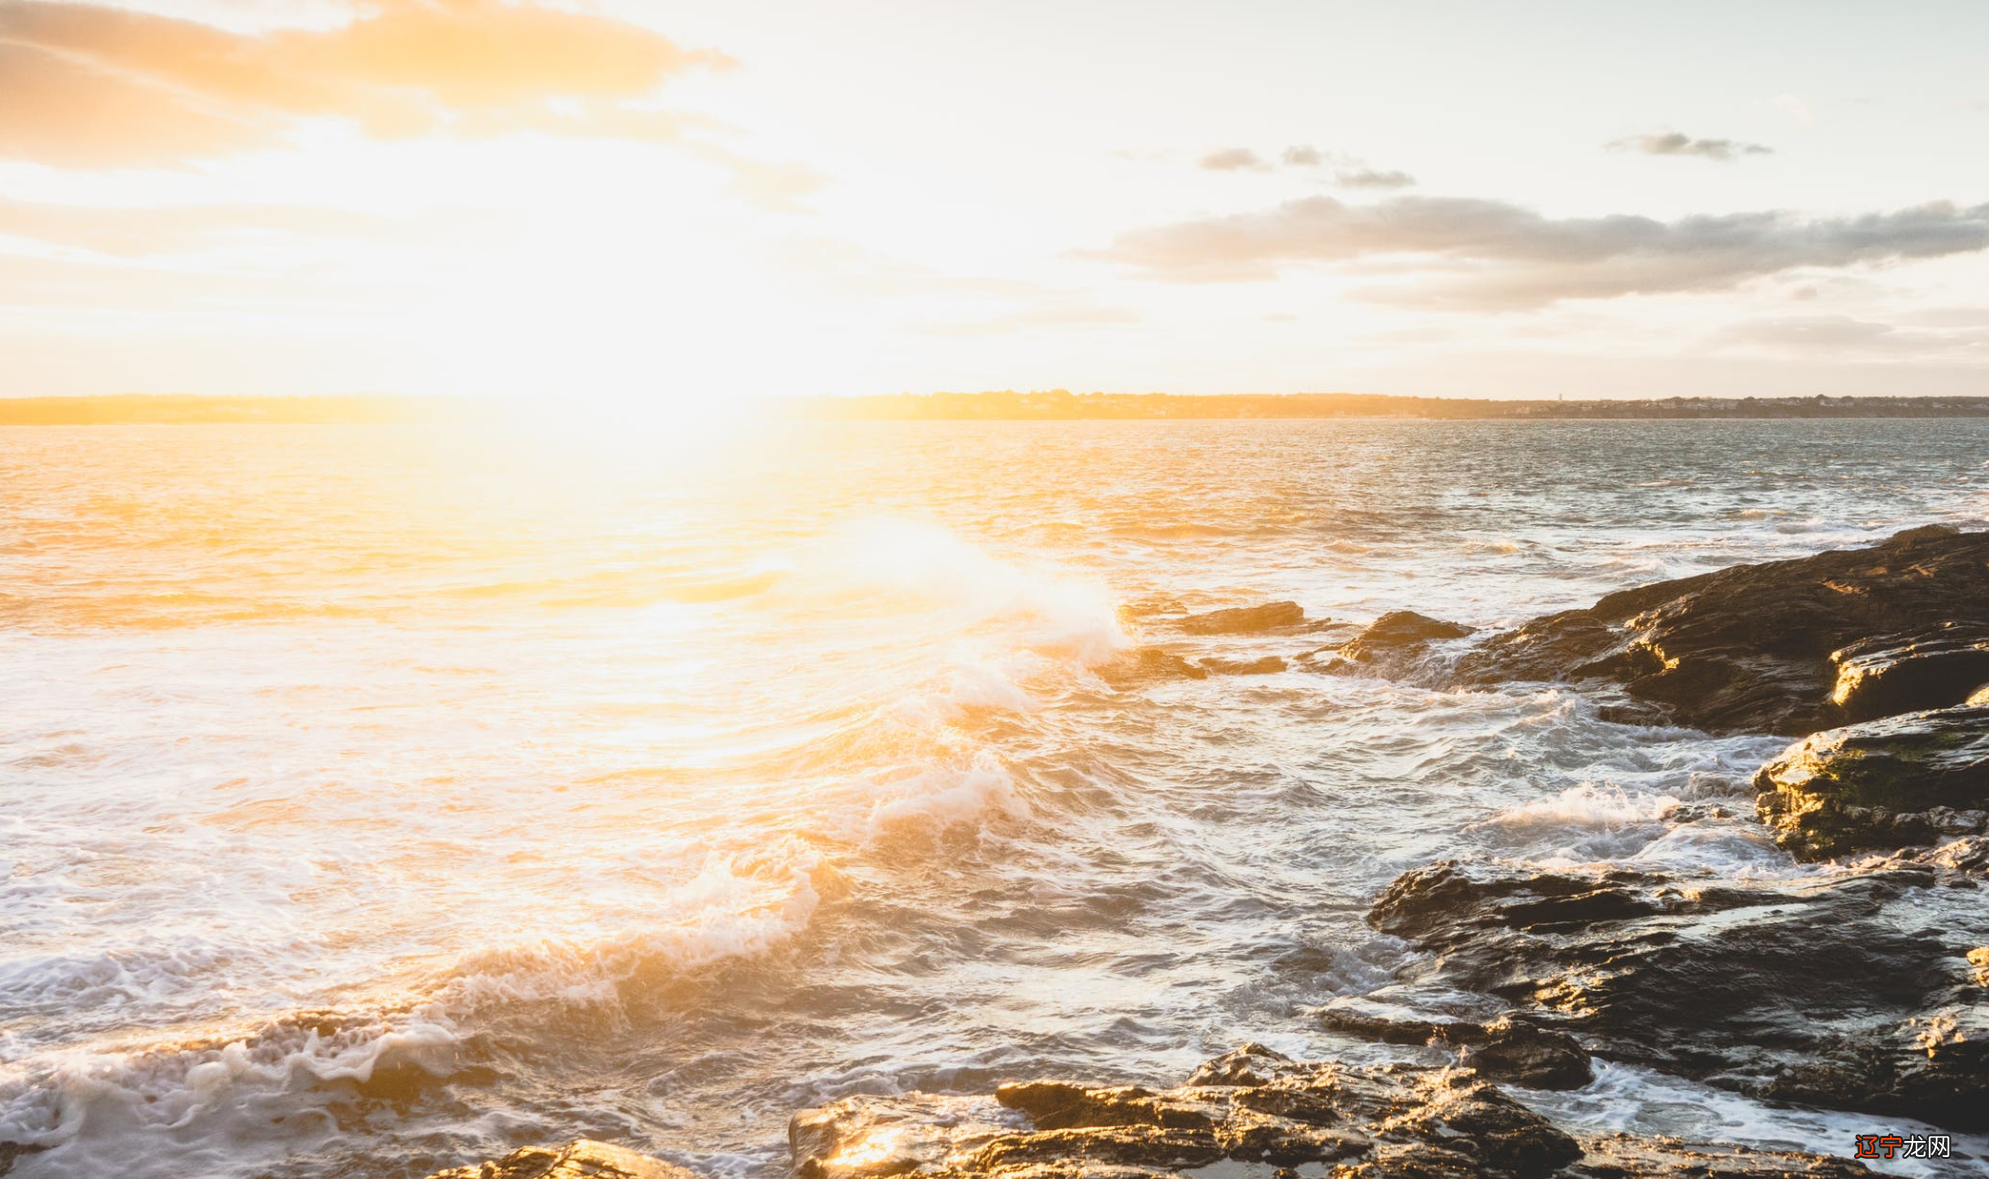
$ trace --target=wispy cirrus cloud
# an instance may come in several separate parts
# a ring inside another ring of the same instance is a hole
[[[1733,162],[1745,156],[1773,154],[1774,149],[1766,145],[1723,138],[1696,138],[1675,131],[1622,138],[1604,145],[1609,150],[1660,156],[1694,157],[1721,162]]]
[[[1572,299],[1605,299],[1634,294],[1716,291],[1795,269],[1832,269],[1978,252],[1989,248],[1989,204],[1963,208],[1943,201],[1887,213],[1818,218],[1780,210],[1659,220],[1635,215],[1552,218],[1515,204],[1484,199],[1402,196],[1360,205],[1315,195],[1256,212],[1193,220],[1124,232],[1108,247],[1081,256],[1115,262],[1149,278],[1191,282],[1271,279],[1293,268],[1386,265],[1409,281],[1368,293],[1379,300],[1426,307],[1483,310],[1527,309]]]
[[[1199,165],[1203,170],[1268,172],[1278,169],[1332,169],[1331,182],[1342,188],[1391,189],[1413,186],[1416,178],[1404,171],[1375,169],[1358,159],[1341,153],[1324,151],[1311,145],[1300,144],[1287,147],[1278,157],[1276,162],[1247,147],[1231,147],[1208,152],[1200,158]]]
[[[0,16],[0,154],[80,168],[174,164],[272,146],[304,119],[344,119],[378,139],[539,129],[674,141],[683,129],[675,116],[639,104],[673,77],[730,64],[722,54],[685,49],[648,28],[595,13],[500,0],[381,0],[343,26],[243,34],[191,20],[103,5],[59,0],[4,0]]]

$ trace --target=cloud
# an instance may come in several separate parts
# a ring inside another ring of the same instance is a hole
[[[1362,168],[1339,172],[1334,181],[1342,187],[1362,189],[1395,189],[1413,186],[1416,182],[1415,177],[1405,172],[1397,170],[1382,171]]]
[[[1846,218],[1808,218],[1786,211],[1692,216],[1669,222],[1633,215],[1555,219],[1513,204],[1483,199],[1399,196],[1359,206],[1317,195],[1260,211],[1145,228],[1122,234],[1107,248],[1083,256],[1120,263],[1153,278],[1181,281],[1269,280],[1290,267],[1382,265],[1425,278],[1370,293],[1385,301],[1443,308],[1520,310],[1571,299],[1728,289],[1749,280],[1801,268],[1839,268],[1976,252],[1989,247],[1989,203],[1965,209],[1946,202]]]
[[[1201,168],[1214,171],[1267,170],[1272,166],[1249,148],[1230,148],[1213,151],[1203,156],[1199,162]]]
[[[1895,325],[1840,316],[1762,318],[1733,325],[1714,337],[1715,348],[1738,347],[1784,353],[1911,356],[1989,356],[1989,328],[1979,326],[1957,331],[1903,329]]]
[[[1730,163],[1746,155],[1772,154],[1773,149],[1764,145],[1721,138],[1696,138],[1674,131],[1619,139],[1604,145],[1609,150],[1638,152],[1644,154],[1666,156],[1690,156]]]
[[[1771,100],[1771,104],[1782,111],[1800,127],[1807,128],[1814,124],[1815,116],[1807,102],[1798,96],[1791,94],[1782,94]]]
[[[374,137],[497,133],[558,127],[674,141],[681,127],[664,113],[638,106],[670,78],[730,64],[722,55],[687,50],[645,27],[593,13],[498,0],[380,0],[345,26],[242,34],[190,20],[87,3],[52,0],[3,0],[0,17],[0,153],[66,167],[148,166],[207,158],[272,146],[305,119],[348,119]]]
[[[1332,182],[1336,185],[1349,188],[1390,189],[1414,186],[1415,178],[1406,172],[1374,169],[1359,159],[1336,152],[1323,151],[1311,145],[1300,144],[1287,147],[1279,156],[1279,164],[1286,169],[1332,167],[1334,171]],[[1202,169],[1217,171],[1270,171],[1278,167],[1252,149],[1239,147],[1216,150],[1203,156],[1198,163]]]

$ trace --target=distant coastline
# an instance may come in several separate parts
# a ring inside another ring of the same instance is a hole
[[[764,404],[770,416],[786,420],[831,421],[1338,419],[1502,420],[1920,418],[1989,417],[1989,397],[1829,397],[1512,400],[1333,393],[1184,395],[1170,394],[1073,393],[1053,390],[779,398]],[[493,408],[517,409],[517,402],[481,402],[472,398],[380,395],[212,396],[174,394],[0,398],[0,425],[226,424],[345,424],[467,421],[489,416]]]
[[[785,405],[792,415],[814,420],[1089,420],[1391,418],[1446,420],[1608,419],[1739,419],[1989,417],[1989,397],[1838,397],[1509,400],[1332,393],[1192,395],[1049,392],[934,393],[789,400]]]
[[[462,399],[369,395],[267,396],[212,396],[171,394],[0,398],[0,425],[221,424],[225,423],[348,424],[459,420],[469,415]]]

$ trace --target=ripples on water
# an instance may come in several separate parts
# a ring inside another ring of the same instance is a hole
[[[0,1139],[44,1145],[14,1175],[414,1176],[528,1142],[591,1135],[638,1144],[723,1176],[779,1173],[790,1111],[854,1092],[965,1088],[1036,1074],[1167,1082],[1246,1038],[1311,1055],[1380,1053],[1316,1032],[1305,1009],[1385,982],[1407,949],[1362,925],[1369,899],[1400,871],[1446,855],[1632,861],[1773,876],[1798,872],[1746,821],[1667,822],[1673,803],[1736,796],[1777,740],[1609,725],[1579,693],[1536,684],[1470,694],[1300,672],[1109,686],[1096,671],[1136,642],[1242,659],[1307,650],[1317,635],[1185,639],[1144,613],[1296,598],[1312,616],[1360,622],[1399,606],[1484,626],[1578,604],[1629,584],[1866,541],[1929,520],[1980,526],[1989,508],[1989,422],[1739,423],[906,423],[767,430],[718,443],[462,434],[430,428],[152,427],[0,430],[0,642],[10,673],[0,684]],[[1594,1093],[1558,1099],[1592,1121],[1841,1149],[1852,1121],[1759,1107],[1678,1082],[1606,1067]]]

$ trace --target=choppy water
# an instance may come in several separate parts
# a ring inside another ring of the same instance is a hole
[[[1127,645],[1163,641],[1190,655],[1295,654],[1317,635],[1185,639],[1140,614],[1158,600],[1198,609],[1294,597],[1314,616],[1361,622],[1395,606],[1484,625],[1578,604],[1629,584],[1874,539],[1908,525],[1989,517],[1989,422],[921,423],[779,428],[696,442],[383,427],[146,427],[0,430],[0,1139],[53,1148],[18,1160],[15,1176],[414,1176],[530,1142],[589,1135],[628,1142],[727,1177],[778,1174],[789,1112],[852,1092],[958,1088],[1045,1074],[1166,1082],[1246,1038],[1309,1054],[1370,1052],[1317,1033],[1305,1009],[1384,982],[1408,951],[1362,925],[1367,902],[1398,872],[1447,855],[1699,865],[1771,877],[1798,872],[1748,822],[1665,823],[1670,801],[1733,795],[1779,740],[1609,725],[1579,693],[1536,685],[1471,694],[1301,672],[1111,687],[1097,672]],[[1589,1122],[1845,1151],[1868,1119],[1770,1109],[1684,1083],[1607,1066],[1593,1091],[1553,1100]]]

